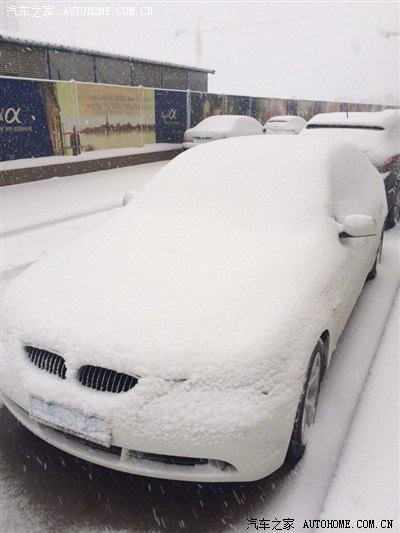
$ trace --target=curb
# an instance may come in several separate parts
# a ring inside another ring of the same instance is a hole
[[[52,164],[35,167],[30,167],[6,170],[0,171],[0,186],[14,185],[24,183],[57,177],[62,177],[124,167],[168,160],[172,159],[181,153],[183,149],[174,149],[170,150],[155,151],[138,154],[111,157],[73,162]]]

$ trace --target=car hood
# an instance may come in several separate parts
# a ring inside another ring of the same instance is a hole
[[[191,379],[207,379],[240,374],[243,381],[257,380],[261,362],[275,372],[282,372],[282,362],[291,358],[302,362],[298,369],[292,362],[293,373],[304,367],[304,355],[308,356],[318,335],[346,288],[340,274],[343,257],[339,241],[315,232],[311,235],[293,234],[266,234],[229,224],[215,218],[135,213],[128,206],[123,212],[30,267],[9,285],[4,305],[5,330],[24,344],[39,347],[63,355],[71,372],[86,364],[96,365],[139,376],[157,376],[172,380]]]

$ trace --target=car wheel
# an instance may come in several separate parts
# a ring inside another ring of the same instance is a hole
[[[396,193],[394,203],[389,213],[388,214],[386,224],[386,229],[389,229],[394,227],[398,223],[400,216],[400,187],[399,187]]]
[[[324,349],[323,341],[319,340],[311,356],[297,410],[295,421],[289,446],[285,461],[286,465],[291,467],[295,465],[303,455],[309,438],[309,432],[315,418],[322,376]]]
[[[371,270],[368,274],[366,280],[369,281],[374,280],[377,274],[377,265],[380,260],[381,253],[382,251],[383,237],[383,233],[382,231],[382,236],[380,241],[379,248],[378,248],[374,264]]]
[[[379,251],[378,253],[373,266],[371,270],[368,274],[366,279],[368,280],[366,281],[370,281],[374,279],[376,279],[375,278],[377,274],[377,267]]]

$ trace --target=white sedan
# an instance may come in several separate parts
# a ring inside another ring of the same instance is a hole
[[[195,126],[185,131],[183,141],[183,148],[188,149],[197,146],[206,142],[218,140],[225,138],[252,135],[261,135],[265,132],[262,126],[255,118],[249,116],[235,115],[214,115],[206,118]]]
[[[270,134],[298,134],[307,124],[306,120],[299,116],[293,115],[278,115],[270,118],[264,125],[265,133]]]
[[[382,178],[364,155],[354,147],[344,143],[287,136],[262,136],[221,140],[184,153],[169,163],[114,217],[31,266],[11,283],[5,296],[2,342],[3,394],[4,404],[23,425],[47,442],[78,457],[120,471],[154,477],[198,481],[251,481],[267,476],[285,463],[292,465],[303,455],[316,410],[320,383],[335,346],[367,278],[374,277],[381,247],[381,237],[387,209]]]

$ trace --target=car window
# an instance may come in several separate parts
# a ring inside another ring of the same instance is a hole
[[[337,221],[342,223],[347,215],[356,214],[368,214],[372,216],[376,216],[376,198],[380,198],[383,193],[383,183],[378,173],[372,168],[370,163],[364,155],[358,152],[354,153],[349,144],[348,149],[344,149],[340,152],[340,156],[332,159],[331,164],[333,183],[333,200],[334,216]]]

